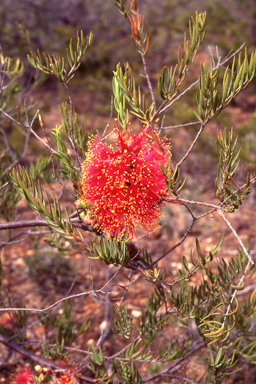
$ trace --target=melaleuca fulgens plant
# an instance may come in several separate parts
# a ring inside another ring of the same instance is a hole
[[[115,0],[115,4],[124,20],[130,26],[132,42],[141,59],[147,88],[136,79],[131,63],[117,64],[113,71],[113,105],[109,122],[103,130],[93,135],[78,121],[70,84],[94,40],[92,32],[85,38],[83,32],[78,32],[75,43],[71,38],[65,56],[31,52],[27,58],[32,67],[49,76],[54,76],[66,90],[68,101],[59,106],[63,121],[49,131],[45,127],[43,114],[33,106],[24,104],[25,120],[14,106],[16,94],[13,84],[19,84],[23,69],[22,64],[0,54],[1,74],[1,131],[2,135],[0,192],[2,221],[0,227],[4,234],[1,245],[3,249],[21,235],[11,233],[16,228],[32,228],[24,234],[31,237],[39,250],[38,239],[45,233],[33,228],[46,228],[45,243],[66,258],[74,249],[98,268],[100,261],[106,264],[106,280],[99,289],[90,267],[91,288],[71,294],[74,285],[58,299],[40,308],[26,306],[26,294],[21,303],[2,288],[0,311],[15,324],[14,330],[0,325],[0,343],[31,360],[31,366],[24,365],[15,369],[11,377],[12,383],[77,383],[81,382],[102,383],[158,383],[165,382],[222,383],[239,370],[239,359],[246,359],[252,364],[256,364],[256,343],[254,328],[256,292],[252,283],[255,269],[255,257],[234,228],[229,215],[240,208],[255,182],[255,174],[252,167],[239,171],[239,150],[233,128],[224,128],[216,132],[216,146],[218,154],[216,165],[215,195],[208,194],[207,201],[197,201],[187,198],[186,188],[190,175],[186,175],[186,167],[193,153],[207,131],[207,127],[256,76],[256,50],[249,53],[242,47],[223,58],[217,57],[217,64],[212,56],[207,64],[200,63],[198,80],[189,83],[191,69],[198,63],[196,58],[205,35],[207,22],[205,13],[197,13],[191,18],[183,45],[178,48],[176,65],[157,68],[157,77],[149,74],[146,58],[150,43],[150,28],[140,10],[137,1]],[[215,244],[206,252],[198,238],[194,238],[194,245],[181,259],[175,273],[168,265],[170,258],[193,234],[193,229],[198,221],[215,215],[227,227],[237,244],[236,251],[228,260],[221,256],[224,234],[220,232]],[[185,209],[190,221],[180,239],[170,247],[166,244],[161,254],[149,251],[150,235],[160,228],[164,208],[172,212],[172,208]],[[91,321],[78,315],[79,311],[72,308],[75,302],[88,295],[104,303],[104,321],[100,324],[101,333],[97,342],[92,341],[87,348],[77,347],[80,336],[86,338],[90,331]],[[192,89],[197,107],[194,113],[194,121],[170,127],[164,125],[165,118]],[[184,144],[186,151],[177,161],[173,159],[174,145],[169,136],[162,134],[169,128],[178,128],[187,125],[197,126],[193,141]],[[147,299],[137,318],[130,307],[130,292],[138,281],[147,287]],[[25,143],[22,152],[12,149],[6,130],[9,121],[25,134]],[[37,158],[35,164],[24,165],[32,135],[48,153]],[[16,217],[17,204],[22,198],[36,214],[36,219],[22,221]],[[70,193],[72,205],[67,206],[62,202],[61,194],[52,193],[52,183],[60,184],[62,191]],[[38,273],[45,273],[46,264],[38,258],[29,264]],[[204,360],[205,371],[186,369],[190,361]],[[33,341],[31,333],[39,324],[44,330],[44,337]],[[71,362],[73,354],[81,354],[74,365],[65,361],[67,353]],[[112,353],[108,353],[103,344],[109,339],[112,343]],[[165,336],[175,327],[180,329],[180,335]],[[249,289],[245,300],[239,297],[244,291],[248,281]],[[64,263],[58,263],[57,275],[65,269]],[[28,346],[42,349],[41,356]],[[34,128],[37,121],[44,137]],[[121,274],[127,283],[119,284]],[[149,240],[141,246],[141,238]],[[113,307],[112,298],[118,301]],[[1,276],[5,277],[1,266]]]

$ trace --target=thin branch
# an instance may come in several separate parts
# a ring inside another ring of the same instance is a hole
[[[24,234],[29,235],[27,231],[26,230],[21,232],[20,232],[7,240],[8,241],[0,242],[0,249],[4,247],[5,245],[20,242],[27,238],[27,236],[26,236],[22,239],[15,241],[13,241]]]
[[[233,234],[237,239],[242,249],[247,257],[249,261],[252,265],[255,264],[250,255],[246,249],[243,243],[235,230],[232,226],[228,219],[226,217],[221,209],[219,209],[218,212],[228,226],[231,230]]]
[[[19,163],[19,160],[14,161],[10,166],[8,166],[5,170],[1,175],[2,177],[10,171],[15,165]]]
[[[15,162],[15,158],[14,151],[9,142],[6,135],[5,131],[3,129],[0,131],[3,137],[3,140],[5,144],[9,154],[13,162]]]
[[[104,285],[101,289],[84,292],[68,296],[65,297],[55,302],[49,306],[43,309],[31,308],[4,308],[0,308],[0,312],[9,311],[24,311],[42,313],[40,312],[45,312],[54,307],[60,303],[65,301],[71,299],[83,296],[94,294],[98,295],[99,294],[109,295],[116,292],[117,291],[104,291],[106,288],[115,277],[115,276],[121,272],[122,266]]]
[[[9,229],[13,229],[29,227],[46,226],[48,226],[48,223],[44,220],[24,220],[20,221],[16,221],[10,222],[0,223],[0,231]],[[85,230],[85,231],[94,232],[93,228],[84,224],[83,224],[79,221],[77,221],[77,218],[71,219],[71,221],[75,227]],[[64,218],[64,222],[66,221]]]
[[[158,129],[161,130],[174,129],[183,127],[195,125],[200,124],[202,123],[199,121],[195,122],[194,122],[183,124],[173,126],[161,127]]]
[[[9,184],[9,181],[8,181],[0,187],[0,191],[2,189]]]
[[[42,317],[23,330],[9,338],[8,341],[10,341],[16,338],[17,337],[19,337],[26,333],[27,333],[28,330],[32,328],[39,323],[40,323],[47,318],[53,315],[53,313],[55,313],[60,306],[60,304],[54,308],[54,310]],[[66,296],[68,296],[72,290],[75,284],[77,278],[77,274],[71,284],[71,285],[66,294]]]
[[[70,111],[70,127],[71,139],[73,148],[76,155],[77,162],[81,173],[81,165],[78,152],[76,145],[75,138],[74,139],[73,122],[73,104],[70,89],[69,85],[66,83],[64,83],[64,85],[66,88],[68,92],[69,101]]]
[[[10,115],[4,111],[0,108],[0,112],[1,112],[12,121],[18,125],[26,128],[31,130],[31,131],[38,140],[45,146],[50,150],[52,150],[51,149],[47,143],[45,143],[41,137],[37,135],[37,134],[32,128],[33,123],[39,112],[39,110],[37,110],[34,116],[30,125],[23,124],[15,119]]]
[[[114,99],[112,94],[111,97],[111,109],[109,119],[106,125],[103,133],[101,139],[102,141],[105,138],[106,132],[109,126],[110,122],[112,118],[113,111]]]
[[[147,269],[150,269],[162,259],[168,255],[170,253],[184,242],[188,235],[191,231],[196,220],[193,218],[190,226],[179,242],[169,249],[152,263],[151,264]]]
[[[178,198],[173,199],[169,201],[172,202],[172,200],[175,202],[179,202],[183,204],[199,205],[202,206],[214,208],[216,210],[220,208],[220,206],[213,204],[197,201],[183,199],[178,197]],[[195,218],[197,219],[196,216]]]
[[[83,296],[86,296],[92,294],[98,294],[100,293],[105,295],[106,294],[111,294],[115,292],[115,291],[108,292],[104,292],[102,287],[102,289],[89,291],[90,292],[83,292],[65,297],[55,302],[49,306],[45,308],[41,309],[35,308],[11,308],[13,307],[0,308],[0,312],[9,311],[23,311],[40,313],[48,311],[64,301]]]
[[[149,76],[146,63],[144,55],[142,53],[141,57],[142,57],[143,66],[147,81],[148,86],[151,96],[152,101],[154,105],[154,111],[156,114],[156,103],[154,94],[151,81],[149,77]]]
[[[183,157],[176,165],[176,166],[180,166],[185,160],[188,156],[196,143],[206,124],[202,123],[198,132],[195,138],[191,144],[189,148]]]

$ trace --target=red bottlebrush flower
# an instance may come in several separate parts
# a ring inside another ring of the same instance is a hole
[[[34,384],[34,382],[32,379],[33,374],[31,370],[29,368],[25,367],[19,367],[16,372],[12,376],[12,384],[25,384],[29,383]]]
[[[160,164],[167,165],[167,159],[161,148],[157,147],[156,143],[149,139],[145,131],[138,134],[130,134],[126,131],[117,130],[115,143],[109,146],[105,145],[98,137],[94,137],[89,144],[89,150],[85,161],[82,166],[82,184],[81,199],[89,208],[90,219],[95,228],[117,238],[125,234],[132,238],[137,227],[141,227],[146,231],[151,231],[157,228],[158,219],[162,216],[160,206],[161,198],[167,195],[165,178],[160,169]],[[159,143],[166,153],[170,155],[170,146],[162,138]]]

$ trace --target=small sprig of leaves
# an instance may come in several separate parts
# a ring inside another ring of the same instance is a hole
[[[189,283],[189,279],[196,273],[207,268],[207,264],[211,263],[213,259],[213,255],[218,251],[223,241],[223,236],[216,246],[206,255],[203,254],[198,239],[196,239],[196,248],[198,260],[193,260],[192,248],[190,252],[190,261],[193,267],[190,267],[187,259],[184,255],[181,260],[183,264],[184,268],[178,268],[178,280],[171,276],[172,282],[168,283],[165,282],[161,283],[170,288],[166,297],[172,308],[176,309],[180,319],[183,321],[188,318],[195,318],[198,316],[196,307],[200,313],[200,308],[197,303],[200,301],[204,302],[205,298],[213,294],[213,293],[206,280],[198,287],[190,287]],[[178,285],[180,288],[179,292],[175,289],[174,285]],[[163,292],[159,290],[159,294],[164,298]],[[210,266],[209,269],[211,271]]]
[[[166,168],[161,164],[160,165],[160,169],[163,175],[165,176],[167,188],[170,190],[171,194],[177,197],[178,197],[180,192],[184,186],[186,182],[186,176],[184,180],[180,180],[180,167],[177,165],[174,170],[172,170],[171,161],[169,158]]]
[[[94,344],[93,342],[91,346],[89,349],[88,358],[90,367],[94,373],[96,378],[100,378],[99,377],[103,380],[100,382],[104,382],[104,380],[107,376],[107,372],[105,367],[104,364],[104,360],[102,350],[100,346],[98,348],[98,353],[95,348]]]
[[[82,126],[78,120],[78,118],[77,114],[74,109],[73,112],[73,118],[72,125],[73,133],[77,148],[79,150],[79,154],[83,157],[87,149],[88,135],[88,133],[83,125]],[[67,138],[70,145],[72,147],[71,121],[70,118],[71,113],[70,108],[70,104],[66,102],[63,102],[59,107],[62,117],[62,127],[61,131],[65,136]]]
[[[145,55],[147,51],[149,44],[149,34],[147,26],[144,15],[141,15],[135,7],[132,10],[131,14],[128,18],[131,26],[132,38],[133,43],[136,49],[141,55]]]
[[[124,129],[128,126],[129,120],[129,112],[127,108],[126,107],[126,99],[120,87],[116,78],[117,77],[113,77],[113,81],[112,85],[113,87],[114,101],[114,105],[116,110],[118,114],[118,121],[119,123],[122,127]]]
[[[205,35],[206,23],[206,13],[202,13],[198,14],[197,11],[195,17],[196,18],[192,17],[189,23],[189,30],[190,40],[186,40],[186,32],[184,35],[184,53],[182,56],[180,45],[178,52],[178,64],[174,68],[165,66],[162,71],[158,76],[158,90],[160,95],[163,100],[170,101],[176,96],[178,92],[178,88],[183,82],[186,76],[186,74],[192,65],[198,52],[200,46],[203,40]]]
[[[132,361],[129,363],[122,361],[120,361],[120,368],[118,369],[118,373],[121,379],[122,380],[120,384],[123,383],[128,384],[132,384],[134,383],[139,384],[143,384],[143,381],[140,375],[138,370],[135,365],[133,361]]]
[[[44,61],[42,58],[39,49],[36,55],[31,52],[31,54],[27,56],[28,62],[36,69],[38,69],[47,74],[52,74],[57,77],[61,84],[67,85],[74,75],[75,71],[77,70],[81,63],[82,58],[85,54],[91,45],[93,40],[93,35],[91,31],[89,35],[85,44],[84,40],[83,32],[81,30],[80,35],[77,31],[77,40],[75,48],[73,46],[73,42],[71,38],[67,51],[67,55],[66,60],[64,57],[51,55],[47,55],[43,52]]]
[[[75,170],[73,161],[71,157],[68,153],[68,150],[66,145],[61,136],[61,126],[53,130],[51,130],[51,133],[57,145],[57,151],[52,151],[53,155],[57,157],[60,161],[61,165],[60,172],[63,174],[72,181],[75,190],[77,194],[79,190],[79,182],[80,178],[79,171]]]
[[[23,72],[23,68],[24,68],[23,64],[19,58],[18,57],[15,61],[11,58],[9,57],[5,57],[0,51],[0,67],[5,76],[7,76],[11,78],[21,75]]]
[[[240,149],[236,149],[237,142],[237,138],[233,139],[233,128],[227,133],[225,128],[223,134],[219,131],[217,138],[217,147],[219,154],[219,161],[216,181],[215,183],[217,190],[216,195],[223,205],[223,209],[229,212],[233,212],[239,207],[246,196],[251,192],[250,183],[250,172],[246,176],[244,173],[245,185],[241,191],[239,187],[234,181],[235,173],[239,164],[239,158]]]
[[[231,372],[227,372],[227,370],[233,368],[237,362],[236,358],[236,354],[234,351],[231,356],[231,357],[228,358],[226,354],[223,350],[224,349],[220,348],[216,356],[217,357],[214,357],[213,352],[211,348],[209,348],[208,370],[208,374],[205,383],[207,384],[218,383],[222,381],[227,375],[230,375],[238,371],[239,369],[236,370]],[[211,377],[211,373],[213,374],[214,378]]]
[[[212,60],[210,60],[210,67],[208,71],[205,64],[201,64],[201,75],[199,81],[199,92],[197,96],[198,113],[194,112],[197,118],[202,122],[206,124],[209,119],[215,115],[216,117],[219,112],[220,114],[221,108],[216,112],[218,104],[218,92],[217,88],[219,76],[219,67],[215,71],[213,68]]]
[[[171,340],[168,344],[166,348],[162,349],[162,342],[160,342],[159,347],[159,355],[158,360],[161,360],[161,362],[172,361],[179,358],[183,357],[189,350],[191,342],[188,338],[188,340],[184,340],[181,345],[178,339],[176,340]]]
[[[11,185],[9,181],[8,183],[8,178],[7,173],[6,175],[0,176],[0,215],[6,219],[8,221],[12,221],[15,216],[15,208],[21,197],[19,193],[15,190],[14,190]],[[0,162],[0,175],[2,171],[3,171],[5,163],[1,157]],[[1,163],[2,160],[2,165]]]
[[[64,341],[63,339],[60,344],[58,341],[53,345],[55,346],[48,346],[48,343],[46,342],[42,343],[42,352],[45,357],[45,358],[55,360],[53,359],[65,358],[65,355],[66,357],[68,353],[65,348]]]
[[[70,345],[71,345],[75,338],[79,337],[83,331],[85,331],[89,329],[90,325],[90,320],[88,320],[84,322],[79,324],[75,324],[73,318],[73,314],[72,305],[67,301],[65,301],[62,305],[62,310],[60,315],[56,324],[58,326],[56,327],[58,333],[56,341],[59,345],[63,342],[65,346]]]
[[[115,0],[114,3],[115,5],[118,9],[121,14],[127,19],[133,7],[136,11],[137,9],[137,5],[136,0],[132,0],[127,2],[126,0]]]
[[[141,360],[146,360],[151,361],[152,359],[152,355],[151,353],[146,351],[146,345],[142,339],[137,340],[137,337],[134,341],[133,339],[129,347],[124,351],[122,353],[120,356],[121,358],[125,359],[134,360],[132,359]]]
[[[223,76],[222,93],[221,102],[219,99],[219,90],[217,89],[220,67],[214,69],[212,61],[210,60],[209,70],[207,70],[205,65],[201,65],[201,75],[199,85],[199,92],[197,96],[198,112],[195,113],[198,119],[205,124],[211,119],[219,114],[223,109],[227,107],[234,98],[252,81],[256,74],[256,51],[253,51],[249,59],[246,48],[245,50],[243,62],[241,56],[241,51],[239,54],[238,59],[234,56],[231,68],[227,67]]]
[[[128,315],[127,307],[128,303],[127,303],[122,307],[124,308],[119,309],[118,305],[115,306],[115,310],[116,316],[114,319],[114,331],[117,335],[121,335],[128,339],[133,331],[134,327],[132,323],[132,317]]]
[[[147,26],[144,15],[140,14],[138,9],[136,0],[128,1],[128,5],[125,0],[115,0],[114,4],[116,5],[119,11],[125,18],[129,20],[131,26],[132,40],[136,50],[142,55],[146,54],[149,44],[149,34]]]
[[[168,318],[165,314],[160,314],[158,317],[157,314],[163,302],[158,295],[152,294],[149,299],[146,303],[146,311],[142,310],[141,318],[138,319],[138,332],[140,337],[148,339],[152,342],[158,332],[164,328],[167,324]]]
[[[49,197],[46,190],[41,186],[39,182],[36,184],[32,178],[25,169],[20,166],[13,170],[9,177],[12,182],[14,187],[22,197],[24,197],[32,209],[44,219],[49,227],[58,232],[67,239],[71,239],[74,237],[70,234],[74,232],[72,223],[69,218],[68,214],[65,208],[64,209],[66,216],[66,220],[64,220],[63,213],[61,209],[59,201],[57,197],[55,196],[52,197],[53,201],[51,204]]]
[[[136,90],[135,80],[130,65],[127,63],[125,63],[123,72],[119,62],[116,68],[116,72],[114,72],[115,86],[115,93],[116,103],[118,99],[119,101],[117,112],[120,114],[121,109],[124,109],[123,104],[123,100],[119,97],[121,91],[123,95],[132,109],[131,112],[133,114],[144,124],[148,125],[151,121],[154,115],[154,103],[151,103],[148,109],[146,109],[145,102],[145,95],[141,91],[139,86]],[[118,91],[117,87],[118,85],[120,89]]]
[[[29,169],[29,173],[33,179],[37,179],[40,177],[41,180],[46,180],[50,181],[50,172],[48,171],[49,172],[46,171],[51,161],[51,157],[50,156],[46,156],[40,155],[37,159],[35,164],[31,163]]]
[[[207,278],[199,287],[193,289],[192,296],[196,298],[197,303],[204,303],[204,307],[197,311],[196,322],[197,320],[199,334],[203,336],[213,348],[217,351],[222,347],[226,348],[229,344],[228,340],[231,330],[234,334],[236,331],[239,336],[250,340],[251,315],[254,311],[254,303],[253,294],[248,302],[239,302],[234,295],[238,291],[242,291],[245,287],[244,283],[241,283],[241,276],[244,276],[248,261],[246,254],[242,249],[238,249],[238,256],[232,257],[229,263],[222,259],[215,273],[209,268],[205,267],[205,271]],[[250,269],[251,277],[255,272],[254,264]],[[239,353],[239,349],[237,346],[237,353]]]
[[[118,267],[126,266],[130,260],[130,256],[126,244],[128,240],[122,241],[123,240],[117,241],[113,239],[100,238],[98,245],[97,242],[97,238],[96,238],[92,248],[90,250],[90,258],[103,260],[107,265],[112,264]]]

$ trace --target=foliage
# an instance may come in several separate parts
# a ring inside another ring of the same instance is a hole
[[[83,31],[77,32],[76,45],[71,38],[65,54],[30,53],[27,60],[33,68],[56,78],[66,91],[68,100],[60,105],[61,122],[48,133],[43,121],[43,116],[33,103],[24,106],[21,114],[15,103],[26,91],[21,82],[24,64],[18,59],[14,60],[0,52],[0,85],[1,89],[0,130],[3,140],[0,145],[0,213],[4,221],[0,223],[0,231],[5,230],[0,248],[4,248],[3,259],[8,245],[24,234],[32,240],[35,255],[26,262],[29,273],[41,284],[40,274],[49,276],[46,289],[59,290],[58,281],[62,277],[69,279],[72,262],[65,259],[77,251],[92,260],[100,275],[100,265],[106,266],[106,280],[101,289],[90,268],[88,272],[91,288],[70,294],[75,285],[75,279],[66,294],[52,304],[36,308],[26,306],[26,294],[16,298],[11,291],[1,289],[0,314],[6,314],[12,323],[13,328],[0,324],[0,342],[8,348],[22,354],[36,363],[40,357],[26,347],[32,343],[42,348],[41,366],[45,362],[45,372],[32,378],[35,383],[49,382],[55,374],[56,383],[79,382],[80,374],[83,381],[103,383],[119,383],[170,382],[174,379],[202,383],[220,383],[239,369],[239,357],[246,359],[252,364],[256,364],[256,343],[254,330],[256,291],[250,292],[245,300],[240,300],[239,295],[245,293],[245,283],[252,281],[255,271],[255,255],[244,243],[227,215],[239,210],[256,180],[254,171],[250,165],[247,172],[242,168],[243,182],[240,177],[238,139],[233,137],[233,128],[218,130],[216,141],[219,159],[214,177],[209,171],[210,180],[215,179],[215,192],[219,204],[214,203],[215,196],[207,195],[207,201],[196,201],[186,198],[186,180],[184,163],[188,165],[194,149],[209,125],[256,77],[256,51],[242,53],[243,47],[221,59],[217,53],[217,62],[211,57],[208,64],[202,63],[198,66],[199,78],[188,86],[190,72],[198,64],[197,57],[206,33],[206,13],[195,13],[189,23],[189,33],[184,35],[183,48],[178,48],[177,64],[165,66],[155,73],[156,83],[148,70],[146,58],[150,44],[150,27],[137,1],[115,0],[114,3],[131,30],[132,42],[142,61],[146,83],[138,81],[131,63],[117,64],[112,81],[114,108],[104,131],[88,140],[89,128],[79,123],[70,86],[84,56],[88,55],[93,38],[91,31],[85,40]],[[159,218],[160,208],[167,205],[171,212],[174,205],[185,209],[191,220],[182,237],[170,248],[165,244],[161,255],[143,248],[136,237],[140,235],[137,224],[146,229],[151,228],[148,223]],[[187,123],[198,127],[195,137],[179,161],[173,160],[167,139],[160,137],[162,131],[169,128],[164,125],[165,116],[182,97],[195,88],[196,121]],[[228,260],[223,253],[224,234],[219,236],[220,240],[206,251],[201,239],[196,238],[189,255],[183,255],[177,269],[165,268],[168,255],[183,244],[192,231],[196,222],[215,213],[220,217],[238,243],[238,250]],[[90,202],[85,192],[90,179],[82,176],[90,160],[94,171],[90,175],[93,186],[97,185],[97,193],[103,191],[108,182],[107,197],[103,202],[104,219],[123,223],[129,220],[130,230],[122,223],[117,237],[115,230],[105,234],[102,218],[92,213],[96,190],[91,190]],[[96,314],[100,334],[99,341],[91,340],[87,347],[78,348],[79,339],[90,333],[91,319],[84,317],[83,297],[104,301],[104,321]],[[148,288],[146,303],[141,309],[136,323],[128,295],[139,278],[145,287],[152,286],[153,294]],[[190,374],[186,367],[192,355],[204,358],[205,373],[201,378]],[[62,364],[58,367],[58,358],[62,359],[68,354],[82,353],[77,370]],[[25,202],[37,214],[33,220],[18,219],[19,201]],[[25,139],[23,147],[13,148],[9,128],[10,122]],[[32,135],[44,151],[32,163],[28,157]],[[40,325],[44,336],[35,341],[31,338],[30,330]],[[114,354],[108,353],[104,347],[104,340],[112,338]],[[44,252],[40,245],[43,241],[48,244],[49,264],[43,256]],[[44,227],[46,231],[28,230],[16,233],[14,229]],[[176,326],[181,335],[168,337],[168,331]],[[119,123],[116,129],[110,130],[113,112]],[[112,298],[119,300],[113,309],[114,317],[109,314]],[[95,160],[101,146],[104,164]],[[112,168],[112,184],[103,177]],[[149,376],[149,364],[155,365],[155,373]],[[145,144],[142,150],[135,138],[140,138]],[[5,276],[0,263],[1,287]],[[127,280],[126,284],[120,283],[117,279],[122,275]],[[79,269],[80,279],[84,281],[86,273]],[[69,205],[62,197],[66,194],[69,198]],[[114,187],[117,197],[113,205]],[[198,214],[197,206],[205,210]],[[28,43],[30,37],[23,31]],[[155,170],[156,159],[160,167]],[[95,143],[94,151],[86,150],[92,147]],[[134,130],[133,137],[127,134]],[[117,136],[121,150],[116,143]]]

